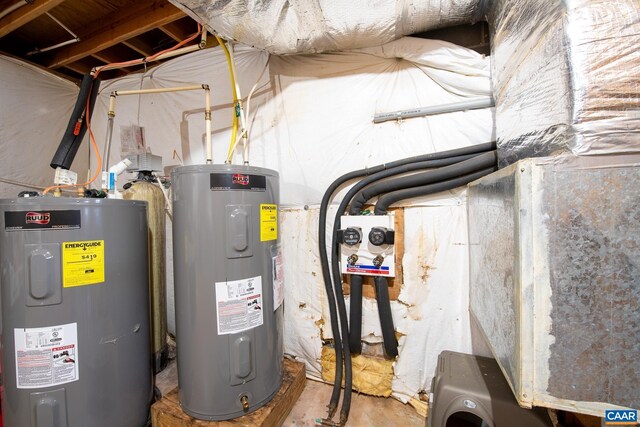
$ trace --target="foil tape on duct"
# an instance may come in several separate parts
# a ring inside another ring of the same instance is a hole
[[[418,3],[405,0],[379,0],[373,3],[366,0],[356,0],[348,2],[336,2],[332,0],[279,0],[273,1],[217,0],[169,0],[213,32],[227,39],[231,39],[274,54],[313,53],[346,50],[380,45],[410,34],[482,20],[483,11],[480,5],[484,2],[477,0],[426,0]]]
[[[640,128],[640,90],[638,84],[638,71],[640,63],[637,47],[640,43],[640,2],[636,0],[622,0],[613,2],[605,0],[584,0],[568,1],[548,0],[532,2],[525,0],[498,0],[493,5],[489,18],[493,35],[492,50],[492,76],[494,95],[496,102],[496,125],[500,167],[527,157],[550,156],[564,152],[572,152],[577,155],[588,155],[640,152],[640,140],[637,136]]]

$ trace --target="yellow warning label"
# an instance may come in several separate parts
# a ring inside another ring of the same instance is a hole
[[[276,240],[278,235],[277,226],[277,220],[278,214],[277,209],[277,205],[273,204],[260,204],[260,239],[262,242],[267,241]]]
[[[95,284],[104,282],[105,278],[104,269],[104,240],[63,242],[62,251],[63,279],[63,287],[71,287]]]

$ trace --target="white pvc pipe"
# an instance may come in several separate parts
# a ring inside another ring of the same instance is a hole
[[[18,2],[7,8],[1,12],[0,13],[0,19],[8,15],[14,11],[28,4],[27,0],[22,0]]]
[[[107,195],[110,198],[122,199],[122,193],[119,192],[117,188],[117,179],[119,175],[126,171],[128,167],[132,166],[132,160],[126,158],[109,168],[108,175],[108,187],[107,187],[109,191]]]
[[[80,40],[79,37],[66,26],[60,21],[48,12],[46,12],[46,15],[52,19],[54,21],[60,26],[64,29],[75,39]]]
[[[25,54],[28,56],[32,56],[32,55],[52,50],[61,47],[71,44],[79,42],[81,40],[78,38],[74,38],[76,39],[72,39],[44,48],[41,49],[37,48]]]
[[[398,111],[390,113],[381,113],[374,116],[373,123],[381,123],[387,121],[411,118],[439,114],[455,112],[476,109],[489,108],[495,106],[493,98],[489,97],[482,97],[460,102],[426,107],[419,107],[414,109]]]

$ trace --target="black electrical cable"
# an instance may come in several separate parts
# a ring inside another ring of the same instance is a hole
[[[471,173],[480,170],[488,168],[496,164],[497,155],[495,150],[480,154],[464,161],[444,167],[416,174],[400,177],[392,180],[382,181],[369,186],[358,193],[353,199],[350,209],[351,214],[358,214],[367,201],[381,194],[390,192],[406,188],[419,186],[442,181]]]
[[[362,311],[363,289],[363,277],[360,275],[350,275],[350,309],[349,314],[350,318],[349,325],[350,329],[349,340],[351,353],[356,354],[360,354],[362,350],[361,335],[362,337]]]
[[[326,245],[326,219],[328,206],[335,192],[342,186],[351,180],[365,176],[371,176],[413,163],[426,161],[446,159],[450,157],[472,155],[495,149],[495,141],[452,150],[411,157],[380,165],[347,173],[335,180],[326,191],[321,202],[319,216],[319,249],[324,282],[327,294],[336,354],[336,369],[332,396],[328,408],[328,419],[331,419],[336,410],[340,395],[340,385],[342,381],[342,369],[341,340],[338,325],[336,309],[336,299],[332,287],[333,282],[329,266]],[[375,180],[367,180],[367,184],[358,186],[358,190],[366,185]],[[392,174],[376,176],[376,179],[381,179]],[[334,240],[331,245],[333,249],[338,250]],[[334,230],[332,237],[336,234],[336,222],[334,222]],[[348,336],[343,340],[348,342]],[[340,212],[343,213],[346,206]],[[337,224],[339,228],[339,216]],[[350,397],[348,405],[350,406]],[[348,417],[348,408],[346,413]],[[345,403],[343,400],[343,408]]]
[[[398,201],[431,194],[456,188],[462,186],[491,173],[498,169],[497,166],[498,165],[452,179],[422,186],[404,189],[385,194],[378,199],[374,211],[376,215],[385,215],[390,205]]]
[[[395,334],[394,322],[393,321],[389,295],[387,278],[382,276],[376,276],[374,279],[374,283],[376,294],[376,298],[385,352],[388,358],[394,358],[398,356],[398,343]]]

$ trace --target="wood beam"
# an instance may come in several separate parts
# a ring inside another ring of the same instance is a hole
[[[1,19],[0,20],[0,38],[6,35],[55,7],[65,0],[36,0],[31,4],[23,6]]]
[[[95,26],[96,30],[88,37],[81,37],[82,41],[59,50],[45,66],[51,68],[57,68],[65,65],[146,32],[159,26],[165,25],[185,16],[184,12],[167,2],[158,0],[151,0],[136,2],[134,7],[116,12],[107,18],[103,19]],[[86,28],[92,28],[92,24],[87,24]]]
[[[119,45],[113,46],[109,48],[92,54],[91,57],[95,58],[107,64],[127,61],[139,58],[141,56],[136,54],[136,52],[120,44]]]
[[[92,69],[92,67],[86,64],[79,62],[74,62],[72,63],[66,64],[65,67],[66,68],[82,75],[85,75],[90,73]]]
[[[177,21],[160,27],[159,29],[167,35],[172,38],[177,42],[180,42],[188,37],[195,32],[197,26],[193,25],[192,32],[185,31],[185,28]]]
[[[136,38],[132,38],[122,42],[122,44],[135,51],[142,55],[143,57],[147,57],[153,55],[153,48],[149,45],[141,40]]]

